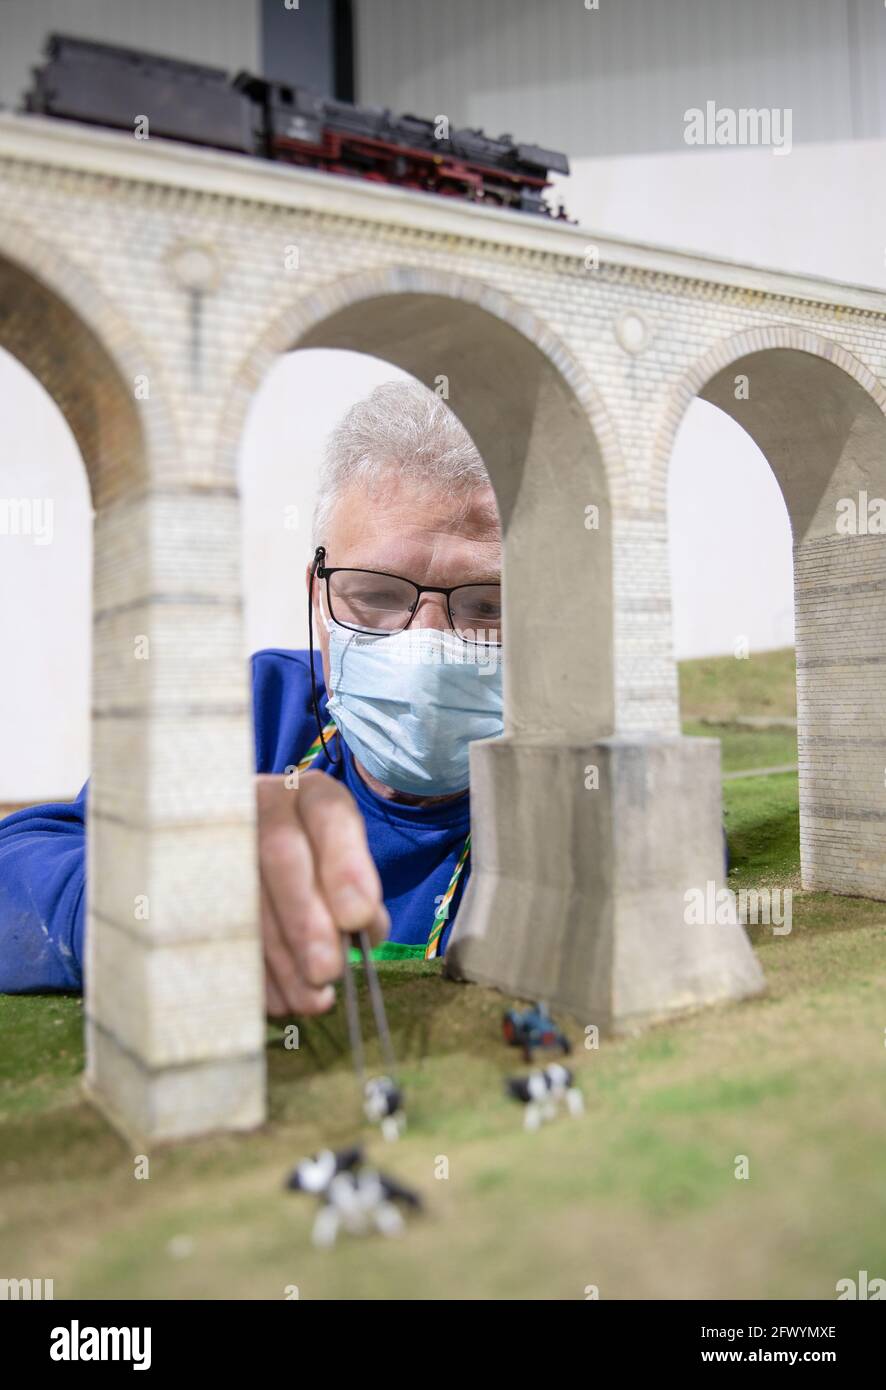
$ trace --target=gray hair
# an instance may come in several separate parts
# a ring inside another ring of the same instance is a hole
[[[313,520],[313,545],[323,544],[333,508],[341,491],[355,483],[370,485],[381,480],[388,469],[395,468],[400,477],[468,497],[473,490],[490,484],[489,476],[477,450],[465,428],[440,397],[415,380],[385,382],[374,389],[368,396],[351,407],[329,438],[319,476],[317,500]]]

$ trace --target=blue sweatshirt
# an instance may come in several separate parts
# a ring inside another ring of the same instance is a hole
[[[82,988],[84,952],[85,896],[86,784],[75,801],[27,808],[0,821],[0,993]],[[365,821],[369,847],[381,877],[385,902],[391,917],[390,941],[414,945],[426,943],[439,899],[445,892],[470,828],[469,792],[442,805],[420,807],[388,801],[371,790],[357,773],[351,753],[338,735],[332,741],[333,755],[343,754],[343,762],[334,765],[323,750],[311,766],[345,782],[354,796]],[[279,774],[299,761],[318,734],[312,709],[308,652],[271,649],[257,653],[252,660],[254,722],[257,772]],[[452,901],[440,948],[444,951],[469,872],[468,859]],[[321,718],[328,723],[326,693],[319,653],[314,653]]]

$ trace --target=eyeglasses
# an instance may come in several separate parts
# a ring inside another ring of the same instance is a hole
[[[456,634],[466,642],[496,646],[501,645],[501,583],[464,584],[448,588],[420,585],[402,577],[384,572],[318,565],[316,576],[326,581],[330,616],[339,625],[367,635],[388,635],[405,630],[414,617],[422,594],[436,593],[445,595],[449,623]]]

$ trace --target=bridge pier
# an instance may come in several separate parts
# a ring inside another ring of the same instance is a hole
[[[724,867],[718,740],[640,735],[606,738],[581,746],[561,742],[512,738],[475,743],[471,748],[472,822],[472,872],[445,957],[447,975],[497,987],[518,997],[542,1000],[605,1034],[625,1034],[699,1006],[752,996],[764,988],[764,977],[741,924],[687,923],[687,895],[723,884]]]
[[[96,516],[93,679],[93,745],[88,817],[86,1008],[87,1026],[87,1089],[117,1125],[131,1138],[158,1141],[213,1131],[255,1127],[264,1119],[263,967],[257,928],[255,818],[248,676],[242,653],[237,496],[182,484],[107,505]]]

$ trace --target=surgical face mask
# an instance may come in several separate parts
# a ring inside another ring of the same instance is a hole
[[[358,634],[324,617],[328,631],[331,695],[327,708],[348,747],[372,775],[397,791],[430,796],[446,795],[465,790],[469,784],[469,745],[472,740],[500,736],[503,730],[501,649],[469,645],[452,632],[423,628],[382,636]]]

